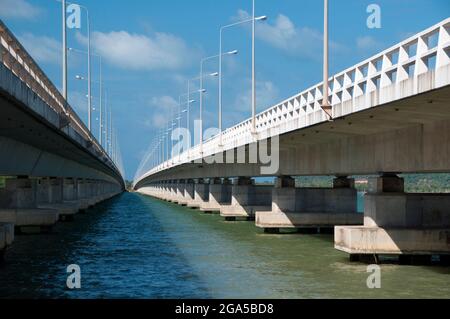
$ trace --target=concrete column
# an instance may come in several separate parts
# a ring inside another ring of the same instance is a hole
[[[162,189],[161,198],[162,200],[166,200],[168,199],[169,189],[169,181],[163,181],[162,184]]]
[[[74,179],[64,179],[63,184],[63,200],[66,201],[74,201],[78,199],[78,190],[77,181]]]
[[[254,193],[254,180],[250,178],[246,177],[239,177],[234,180],[232,188],[232,205],[239,206],[246,206],[251,205],[252,197]]]
[[[85,199],[87,198],[86,193],[86,184],[85,180],[81,179],[76,180],[77,183],[76,184],[77,189],[78,199]]]
[[[209,184],[206,183],[204,179],[198,179],[194,186],[194,201],[190,203],[187,204],[188,207],[193,208],[198,208],[198,209],[206,202],[208,202],[209,198]]]
[[[267,211],[271,209],[272,186],[268,185],[255,185],[254,179],[247,177],[239,177],[234,180],[231,190],[231,205],[226,205],[221,207],[220,214],[228,221],[233,221],[237,219],[253,220],[257,211]]]
[[[295,188],[295,179],[283,176],[276,179],[272,195],[272,208],[271,212],[261,212],[257,214],[256,221],[257,226],[263,228],[268,232],[277,232],[281,229],[299,229],[316,232],[321,229],[329,229],[331,232],[335,225],[354,225],[362,224],[363,220],[363,216],[357,213],[357,192],[354,186],[354,180],[346,177],[339,177],[334,180],[332,188]]]
[[[178,180],[176,184],[176,197],[174,201],[176,203],[181,205],[181,201],[182,202],[184,198],[184,194],[186,186],[186,181],[184,180]]]
[[[6,179],[6,186],[4,190],[0,190],[0,207],[7,208],[12,208],[16,209],[25,208],[25,209],[32,208],[37,208],[37,180],[28,178],[18,178],[14,179]]]
[[[78,207],[72,204],[63,202],[63,179],[59,178],[45,178],[37,181],[37,204],[38,208],[43,209],[51,209],[57,211],[61,221],[66,221],[73,220],[73,216],[78,212]]]
[[[168,201],[170,202],[174,202],[177,196],[177,184],[175,180],[170,180],[169,183],[169,188]]]
[[[38,209],[37,192],[37,180],[26,177],[6,179],[6,184],[4,189],[0,189],[0,223],[13,223],[19,232],[36,232],[49,231],[58,219],[58,212],[50,209]]]
[[[10,223],[0,223],[0,263],[3,261],[6,250],[12,243],[14,240],[14,224]]]
[[[409,194],[404,192],[404,180],[396,175],[386,174],[379,177],[369,179],[369,191],[365,196],[364,219],[364,226],[347,227],[336,227],[335,234],[335,247],[350,254],[351,260],[357,260],[360,256],[369,255],[395,255],[402,256],[401,261],[414,260],[407,256],[423,256],[429,260],[431,255],[440,255],[445,256],[450,254],[450,194]]]
[[[209,191],[209,198],[208,202],[203,204],[200,208],[200,210],[209,213],[215,213],[215,212],[219,213],[222,206],[231,204],[231,181],[228,179],[224,179],[222,183],[222,178],[214,178],[210,180]]]
[[[285,176],[280,177],[276,177],[274,187],[272,194],[272,212],[294,212],[296,209],[296,195],[295,180],[291,177]]]
[[[61,178],[50,178],[49,203],[62,203],[63,199],[63,179]]]
[[[165,185],[164,181],[160,181],[158,184],[158,189],[157,198],[162,199],[163,199],[163,198],[165,191]]]
[[[37,182],[37,189],[36,193],[37,199],[38,204],[45,203],[49,203],[50,201],[50,179],[48,178],[42,178],[44,179],[39,179]]]
[[[190,203],[194,202],[195,198],[195,191],[194,193],[195,184],[194,180],[190,179],[189,179],[185,181],[184,192],[184,197],[179,202],[179,204],[183,206],[187,206]]]

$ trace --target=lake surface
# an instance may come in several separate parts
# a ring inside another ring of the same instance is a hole
[[[7,253],[5,263],[0,266],[0,297],[7,298],[282,298],[450,298],[450,267],[381,265],[382,289],[367,289],[367,265],[349,262],[347,255],[334,249],[332,235],[304,235],[300,234],[272,235],[265,234],[250,222],[226,222],[218,216],[205,214],[135,194],[126,193],[91,209],[86,215],[78,215],[75,222],[58,224],[50,235],[17,236],[12,249]],[[66,266],[77,263],[81,268],[81,289],[72,291],[66,288]]]

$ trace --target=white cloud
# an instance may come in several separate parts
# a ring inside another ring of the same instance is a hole
[[[364,36],[356,38],[356,42],[357,48],[362,51],[378,51],[382,49],[383,48],[383,44],[374,38],[370,36]]]
[[[61,64],[61,43],[54,39],[46,36],[37,36],[30,33],[26,33],[18,37],[20,41],[31,56],[39,63]]]
[[[33,19],[37,17],[41,13],[41,9],[29,3],[25,0],[0,0],[0,17],[4,18],[27,19]]]
[[[264,110],[274,105],[278,101],[279,97],[279,90],[273,82],[269,81],[257,81],[256,86],[257,98],[256,96],[257,104],[257,111],[259,112]],[[235,110],[241,110],[246,109],[250,110],[251,102],[251,88],[237,97],[234,106]],[[251,83],[250,79],[246,82]]]
[[[297,27],[290,19],[290,18],[282,14],[279,14],[274,23],[266,22],[257,24],[257,31],[256,35],[258,39],[269,44],[270,45],[281,50],[290,55],[300,56],[313,59],[320,58],[320,54],[322,51],[323,35],[320,31],[306,27]],[[234,20],[241,20],[250,18],[249,13],[243,10],[238,10],[238,17]],[[343,46],[331,41],[330,47],[334,50],[342,50]]]
[[[124,69],[135,70],[146,70],[146,71],[166,69],[173,70],[183,68],[190,64],[191,59],[195,54],[194,50],[190,49],[187,45],[184,40],[174,35],[166,33],[156,32],[150,36],[139,34],[132,34],[125,31],[115,31],[107,33],[94,32],[92,36],[92,41],[95,51],[106,59],[110,63]],[[80,42],[86,44],[86,39],[81,34],[77,34],[77,37]]]
[[[167,123],[170,119],[172,115],[172,112],[176,111],[178,107],[178,102],[173,98],[169,96],[162,96],[158,97],[151,98],[150,105],[152,108],[152,118],[144,122],[147,126],[159,129],[166,127]]]

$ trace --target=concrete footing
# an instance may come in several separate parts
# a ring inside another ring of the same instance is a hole
[[[119,192],[118,186],[107,183],[92,181],[72,179],[52,178],[48,178],[36,179],[24,177],[17,178],[7,178],[5,181],[5,187],[0,190],[0,223],[9,223],[13,224],[19,233],[27,233],[48,232],[55,223],[59,220],[70,220],[77,213],[81,210],[86,209],[109,197],[111,197]]]
[[[57,210],[45,209],[24,209],[0,209],[0,223],[10,223],[14,224],[19,233],[26,233],[30,232],[34,233],[41,232],[46,232],[50,231],[52,226],[59,220],[59,216]]]
[[[365,195],[364,226],[337,226],[335,230],[335,248],[353,255],[399,255],[403,256],[414,255],[450,255],[450,194],[412,194],[404,193],[403,180],[396,176],[389,175],[369,180],[369,192]]]

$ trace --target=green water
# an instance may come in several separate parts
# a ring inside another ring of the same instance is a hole
[[[347,254],[334,250],[332,235],[304,235],[300,234],[278,235],[266,235],[251,222],[226,222],[217,215],[209,215],[135,194],[125,194],[91,210],[87,215],[80,215],[74,223],[59,224],[52,235],[28,236],[18,237],[5,262],[0,268],[0,297],[92,298],[450,298],[450,268],[417,266],[381,265],[381,289],[368,289],[366,283],[368,275],[367,265],[349,262]],[[80,264],[82,274],[82,290],[70,291],[65,288],[66,275],[65,268],[70,263]]]

